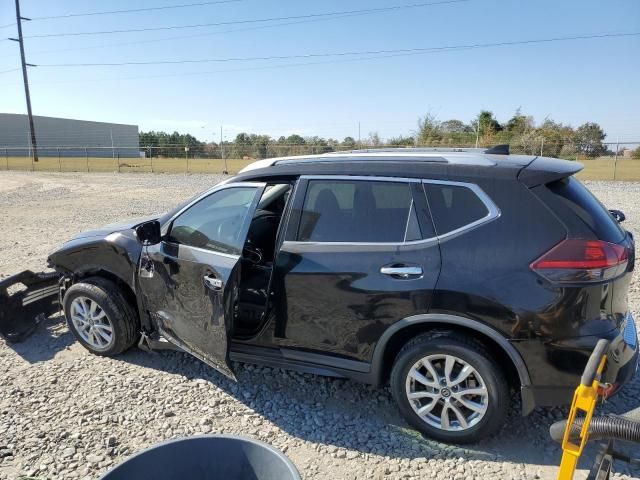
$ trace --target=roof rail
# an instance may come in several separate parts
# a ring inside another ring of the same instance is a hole
[[[429,163],[450,163],[447,159],[441,156],[426,156],[402,155],[398,155],[398,158],[391,158],[387,155],[376,155],[377,152],[372,151],[370,156],[363,156],[359,154],[368,152],[355,151],[353,152],[350,151],[346,152],[339,152],[343,155],[327,154],[297,158],[287,158],[287,157],[276,159],[271,163],[274,165],[280,165],[310,163],[333,163],[341,161],[346,162],[370,162],[374,161],[385,162],[393,161],[397,162],[407,158],[410,158],[415,161]]]
[[[484,149],[480,148],[447,147],[446,147],[400,147],[369,148],[348,150],[329,152],[328,155],[337,154],[362,153],[416,153],[459,152],[484,153]]]
[[[495,154],[504,155],[509,155],[509,144],[501,144],[488,148],[460,147],[394,147],[372,148],[359,149],[340,151],[329,152],[327,155],[345,154],[352,153],[396,153],[400,152],[415,153],[446,152],[451,153],[459,152],[464,153]]]

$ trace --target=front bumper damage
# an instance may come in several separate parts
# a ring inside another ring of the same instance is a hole
[[[8,341],[13,343],[22,341],[32,333],[43,319],[60,311],[59,289],[60,274],[55,272],[45,273],[37,273],[27,270],[0,281],[0,335]]]

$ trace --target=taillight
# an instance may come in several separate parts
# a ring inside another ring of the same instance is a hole
[[[624,246],[598,240],[572,239],[565,239],[531,264],[531,269],[552,282],[571,283],[596,282],[613,278],[626,271],[628,259],[628,249]]]

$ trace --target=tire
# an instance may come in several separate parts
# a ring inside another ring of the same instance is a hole
[[[505,422],[510,400],[508,383],[500,367],[481,343],[470,338],[449,332],[431,332],[417,337],[406,344],[397,355],[393,365],[390,381],[392,393],[402,415],[408,423],[427,436],[446,443],[474,443],[497,432]],[[445,367],[446,363],[451,365],[448,382]],[[464,390],[472,391],[480,394],[463,394]],[[428,372],[436,373],[438,381],[434,383],[434,375]],[[463,376],[465,381],[455,384]],[[409,394],[415,395],[413,399],[409,400]],[[427,369],[428,364],[433,368]]]
[[[86,349],[95,354],[103,356],[115,356],[125,351],[137,343],[139,332],[139,323],[138,316],[131,304],[127,301],[120,288],[112,281],[98,277],[89,277],[73,285],[66,291],[63,301],[63,307],[68,326],[76,338]],[[80,327],[88,324],[83,320],[78,320],[86,317],[82,313],[82,306],[94,305],[90,302],[96,303],[95,314],[96,320],[90,319],[95,335],[89,334]],[[106,335],[111,337],[109,342],[101,335]],[[112,327],[110,336],[107,326]],[[98,324],[102,325],[99,329]],[[103,344],[99,345],[100,340]]]

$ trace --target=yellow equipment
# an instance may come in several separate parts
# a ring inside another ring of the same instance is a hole
[[[563,454],[557,480],[572,480],[578,461],[588,440],[590,423],[599,396],[601,375],[606,363],[606,353],[610,343],[606,340],[600,340],[590,358],[581,379],[581,383],[576,389],[573,399],[562,442]],[[578,438],[573,441],[571,433],[577,417],[583,419]]]
[[[600,340],[591,355],[583,373],[580,384],[575,392],[567,421],[555,422],[550,429],[550,434],[553,439],[562,443],[563,453],[557,480],[572,480],[580,457],[588,440],[605,440],[588,475],[588,480],[609,480],[615,459],[632,465],[640,465],[640,459],[631,457],[615,448],[614,441],[620,441],[640,444],[640,407],[620,415],[610,415],[592,417],[599,398],[605,398],[612,390],[612,386],[601,382],[606,365],[610,347],[610,341]]]

